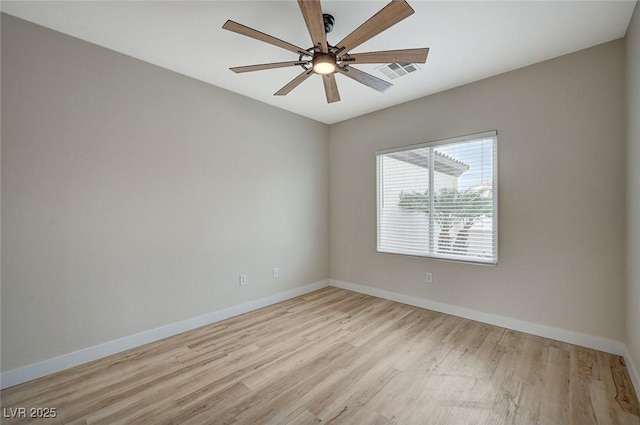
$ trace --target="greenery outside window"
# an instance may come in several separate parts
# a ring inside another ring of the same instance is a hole
[[[488,132],[377,152],[377,248],[379,252],[492,264],[497,264],[497,132]]]

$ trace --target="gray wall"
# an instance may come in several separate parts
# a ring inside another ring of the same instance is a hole
[[[628,228],[627,245],[627,325],[627,344],[635,367],[640,369],[640,7],[637,3],[626,38],[627,50],[627,72],[628,92],[627,96],[628,108],[627,113],[628,121],[627,184],[627,224]],[[640,395],[640,388],[636,388],[636,392]]]
[[[577,332],[624,341],[625,249],[625,94],[624,41],[620,40],[518,70],[334,125],[330,129],[330,234],[331,278]],[[499,266],[491,267],[376,253],[376,223],[375,150],[481,132],[498,130],[499,182]],[[426,271],[433,272],[434,284],[424,284]]]
[[[2,19],[2,371],[7,370],[328,278],[328,126],[306,119],[3,14]],[[248,274],[248,285],[239,288],[238,273]],[[278,265],[282,277],[272,280],[271,268]]]

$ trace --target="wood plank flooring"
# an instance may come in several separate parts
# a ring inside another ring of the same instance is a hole
[[[82,424],[261,424],[284,425],[328,424],[379,425],[439,424],[640,425],[639,408],[623,359],[617,356],[335,288],[326,288],[310,294],[1,391],[0,396],[4,417],[19,408],[56,408],[56,419],[3,418],[1,423]]]

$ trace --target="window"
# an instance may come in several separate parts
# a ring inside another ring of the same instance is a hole
[[[471,262],[497,264],[497,134],[495,131],[377,152],[377,191],[378,195],[377,248],[379,252],[410,255]]]

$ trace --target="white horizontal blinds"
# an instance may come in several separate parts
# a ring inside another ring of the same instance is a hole
[[[494,242],[494,195],[493,168],[494,158],[493,151],[494,139],[490,138],[437,146],[433,148],[436,161],[434,169],[433,213],[437,243],[434,254],[448,258],[462,257],[473,260],[494,262],[495,255]],[[438,161],[443,165],[438,168]]]
[[[414,211],[403,207],[400,202],[404,193],[424,193],[428,191],[429,183],[428,157],[430,149],[424,148],[414,150],[383,155],[378,158],[380,185],[380,199],[378,237],[378,248],[382,251],[397,253],[417,255],[428,255],[428,247],[425,243],[429,236],[429,224],[425,217],[425,212],[418,210]]]
[[[497,218],[496,173],[497,145],[495,132],[423,145],[416,147],[378,153],[378,251],[385,252],[489,263],[497,263]]]

